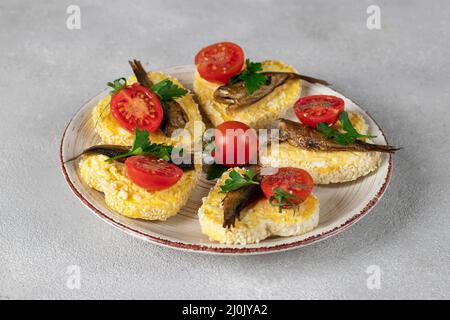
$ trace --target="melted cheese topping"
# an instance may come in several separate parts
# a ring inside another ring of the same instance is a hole
[[[301,80],[289,80],[282,85],[278,87],[268,95],[254,104],[238,108],[234,110],[227,109],[227,105],[215,101],[213,97],[214,91],[221,85],[210,82],[204,79],[196,72],[194,80],[194,90],[201,106],[215,127],[224,122],[232,120],[243,122],[254,128],[262,128],[266,126],[271,122],[284,114],[287,109],[293,105],[300,95],[301,91]],[[270,60],[262,62],[263,71],[296,72],[294,68],[279,61]]]

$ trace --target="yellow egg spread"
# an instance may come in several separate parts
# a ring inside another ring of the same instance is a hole
[[[194,90],[201,106],[215,127],[224,122],[233,120],[242,122],[254,128],[263,128],[277,118],[283,115],[288,108],[292,106],[299,97],[301,92],[301,80],[289,80],[262,99],[251,105],[238,108],[234,110],[227,109],[227,105],[215,101],[213,97],[214,91],[221,85],[210,82],[204,79],[196,72],[194,80]],[[294,68],[282,62],[273,60],[262,61],[263,71],[296,72]]]
[[[105,155],[84,155],[80,161],[79,166],[79,175],[82,181],[92,188],[104,193],[106,204],[112,209],[127,217],[151,220],[164,220],[176,214],[186,202],[191,192],[196,184],[201,171],[201,167],[197,165],[195,170],[185,171],[179,181],[174,185],[166,189],[158,191],[149,191],[134,184],[127,175],[124,164],[114,161],[104,161],[108,159]]]
[[[314,151],[302,149],[284,142],[279,144],[278,150],[269,148],[266,155],[261,155],[261,161],[262,165],[272,167],[297,167],[308,171],[313,178],[315,184],[320,184],[339,183],[356,180],[358,178],[364,176],[377,169],[381,161],[381,154],[377,152],[336,151]],[[348,112],[349,118],[356,130],[362,134],[367,134],[368,130],[368,126],[361,115],[355,112]],[[334,128],[341,129],[339,124],[336,124]]]
[[[223,203],[226,193],[221,192],[220,187],[228,177],[231,170],[231,168],[219,179],[207,197],[203,198],[203,203],[199,211],[199,219],[202,231],[205,234],[213,241],[229,244],[245,244],[256,243],[270,236],[287,236],[300,235],[313,229],[318,225],[319,219],[319,200],[312,194],[300,205],[295,209],[283,209],[282,213],[278,213],[278,208],[271,205],[267,199],[263,198],[250,205],[243,210],[240,215],[240,219],[236,219],[235,226],[228,229],[222,227],[224,219]],[[242,174],[243,169],[235,169]]]

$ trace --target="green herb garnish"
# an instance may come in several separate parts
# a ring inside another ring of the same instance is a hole
[[[238,173],[237,171],[233,169],[230,173],[228,178],[221,187],[222,192],[228,192],[237,190],[245,186],[251,185],[253,184],[258,185],[261,183],[260,182],[253,179],[257,176],[257,172],[251,169],[247,170],[242,174]]]
[[[108,82],[107,85],[108,86],[112,88],[113,90],[109,91],[111,96],[117,93],[122,90],[127,86],[127,82],[125,78],[120,78],[118,79],[117,79],[112,82]]]
[[[228,170],[228,167],[219,164],[213,163],[209,168],[207,172],[207,180],[213,180],[221,177],[224,172]]]
[[[292,206],[290,207],[295,208],[301,201],[297,196],[288,192],[284,190],[279,187],[278,186],[275,190],[274,188],[274,193],[269,199],[269,203],[273,206],[279,207],[279,211],[281,214],[283,206],[287,205]],[[295,200],[296,202],[292,201]]]
[[[246,59],[246,68],[238,74],[234,76],[230,79],[231,84],[238,83],[236,82],[243,81],[244,85],[247,91],[250,95],[252,94],[268,81],[268,77],[260,73],[256,73],[259,71],[262,71],[262,64],[258,62],[252,62],[248,59]]]
[[[363,138],[375,138],[376,136],[367,135],[363,135],[357,132],[357,131],[353,126],[349,119],[347,112],[340,112],[339,120],[345,133],[343,133],[334,128],[330,128],[327,123],[321,123],[317,125],[317,129],[324,134],[326,138],[329,138],[342,145],[347,145],[355,142],[356,139]]]
[[[107,159],[107,161],[120,159],[126,157],[140,155],[151,155],[166,161],[170,160],[173,147],[174,146],[152,143],[149,142],[149,132],[145,130],[140,130],[137,128],[135,128],[134,137],[133,143],[130,151],[126,153]]]
[[[160,100],[162,105],[165,106],[165,102],[171,99],[178,98],[183,96],[187,94],[187,90],[184,89],[175,84],[170,80],[169,79],[165,79],[165,80],[159,82],[151,87],[151,90],[158,96]]]

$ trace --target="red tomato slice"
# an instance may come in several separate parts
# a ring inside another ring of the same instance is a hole
[[[215,142],[216,148],[213,155],[214,155],[216,163],[231,167],[245,165],[256,158],[258,150],[258,140],[256,131],[244,123],[236,121],[228,121],[219,125],[215,130]]]
[[[314,95],[301,98],[296,102],[294,108],[296,115],[303,124],[310,126],[314,128],[320,123],[328,123],[331,127],[337,120],[340,112],[344,111],[344,100],[336,96],[320,95]]]
[[[274,193],[275,189],[279,188],[296,196],[302,201],[306,200],[312,191],[313,185],[313,180],[309,173],[302,169],[291,167],[286,167],[282,168],[279,168],[275,174],[264,176],[261,182],[261,188],[267,198],[270,198]],[[290,204],[286,204],[282,208],[291,208]],[[298,204],[295,198],[289,199],[296,204]]]
[[[159,127],[163,118],[163,110],[160,102],[157,96],[150,90],[136,83],[126,87],[111,97],[110,108],[113,116],[121,126],[131,132],[133,132],[136,127],[142,130],[146,130],[150,132],[156,131]]]
[[[133,156],[126,159],[125,163],[126,171],[130,179],[137,185],[150,191],[156,191],[168,188],[177,183],[183,174],[183,172],[180,168],[173,164],[150,156]]]
[[[195,62],[198,71],[201,77],[208,81],[224,84],[228,83],[229,79],[241,71],[244,64],[244,53],[241,47],[236,44],[229,42],[221,42],[206,47],[200,50],[195,57]]]

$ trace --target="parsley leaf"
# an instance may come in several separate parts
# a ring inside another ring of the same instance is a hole
[[[252,94],[268,81],[268,77],[260,73],[256,73],[259,71],[262,71],[262,64],[258,62],[252,62],[248,59],[246,59],[246,68],[238,74],[234,76],[230,79],[231,84],[233,84],[242,81],[244,82],[244,85],[247,91],[250,95]]]
[[[280,214],[282,210],[282,208],[286,205],[288,205],[294,208],[298,205],[301,201],[297,196],[286,191],[279,187],[276,187],[278,188],[274,189],[274,193],[269,199],[269,203],[273,206],[277,206],[279,209]]]
[[[255,73],[259,71],[262,71],[262,64],[259,62],[251,62],[250,59],[246,59],[246,67],[247,71],[251,73]]]
[[[317,125],[317,130],[323,133],[326,138],[332,139],[336,142],[342,145],[347,145],[355,142],[356,139],[363,138],[375,138],[376,136],[367,135],[363,135],[357,132],[357,131],[353,126],[349,119],[347,112],[344,111],[339,114],[339,120],[345,133],[343,133],[334,128],[330,128],[327,123],[321,123]]]
[[[141,148],[143,149],[147,147],[150,144],[149,139],[149,132],[145,130],[139,130],[139,128],[135,128],[134,137],[132,145],[132,150],[136,150],[137,148]]]
[[[165,79],[165,80],[159,82],[151,87],[151,89],[159,98],[164,107],[165,106],[165,102],[168,100],[184,96],[187,92],[188,91],[184,89],[175,84],[170,80],[169,79]]]
[[[222,192],[228,192],[237,190],[245,186],[252,185],[252,184],[259,185],[259,182],[255,180],[254,179],[257,173],[253,170],[251,169],[247,170],[242,174],[238,173],[237,171],[233,169],[230,173],[228,178],[221,187]]]
[[[344,130],[349,134],[350,134],[356,138],[373,138],[377,136],[363,135],[359,134],[353,126],[349,119],[347,112],[341,112],[339,116],[339,121],[341,122],[343,130]]]
[[[134,137],[133,143],[130,151],[126,153],[107,159],[107,161],[120,159],[126,157],[140,155],[151,155],[166,161],[169,161],[172,153],[173,147],[168,145],[158,144],[149,142],[149,132],[145,130],[140,130],[137,128],[135,128]]]
[[[228,167],[226,167],[222,165],[214,163],[209,168],[207,172],[207,180],[213,180],[221,177],[224,172],[228,170]]]
[[[111,96],[115,94],[123,89],[127,86],[127,82],[125,78],[121,78],[117,79],[112,82],[108,82],[107,85],[108,86],[112,88],[113,89],[109,92]]]

